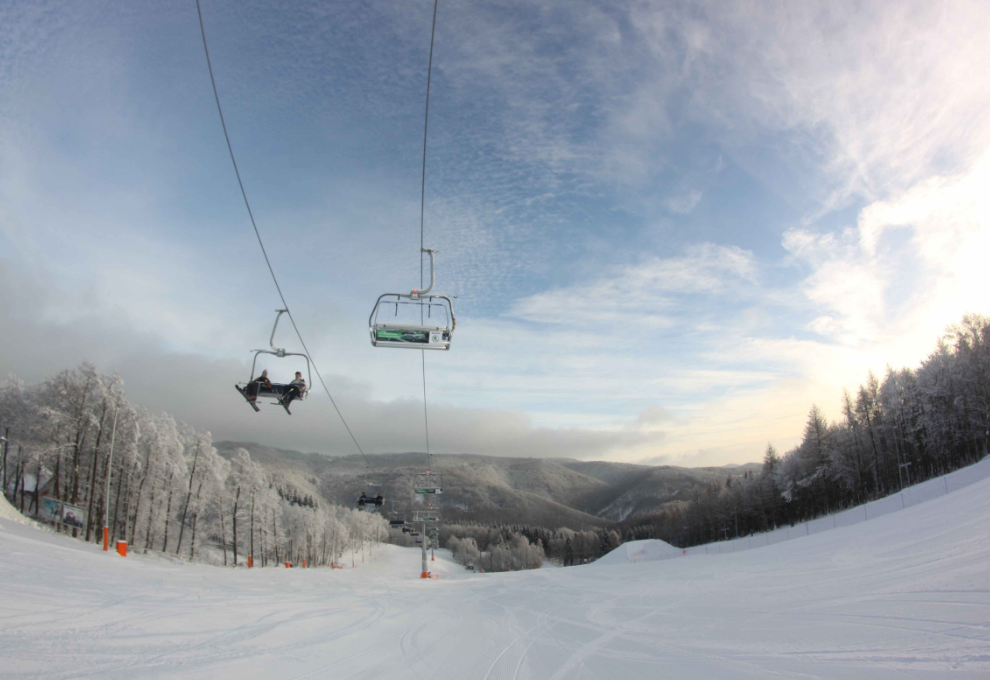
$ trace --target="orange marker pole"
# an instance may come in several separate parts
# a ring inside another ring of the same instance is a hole
[[[109,522],[109,505],[110,485],[112,473],[112,466],[116,427],[119,408],[119,399],[118,406],[115,407],[109,454],[107,462],[107,476],[105,486],[104,511],[103,534],[104,544],[103,551],[109,552],[109,532],[108,528]],[[126,550],[124,554],[126,557]]]
[[[253,568],[253,557],[254,556],[250,555],[248,557],[248,569]]]

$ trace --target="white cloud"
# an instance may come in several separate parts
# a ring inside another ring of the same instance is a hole
[[[819,315],[807,326],[816,333],[849,345],[868,343],[886,346],[902,342],[909,336],[915,338],[910,344],[919,352],[947,325],[958,321],[965,312],[987,312],[988,305],[985,293],[990,282],[990,275],[981,255],[990,244],[990,203],[987,188],[990,184],[990,153],[965,172],[951,177],[931,177],[887,199],[870,204],[860,212],[857,228],[838,233],[815,233],[808,229],[792,229],[785,234],[783,244],[808,270],[801,289]],[[904,240],[883,240],[898,229],[910,236]],[[892,361],[911,360],[899,354],[888,359]]]
[[[808,325],[809,329],[845,344],[853,345],[875,338],[884,321],[884,295],[887,284],[883,279],[883,271],[880,263],[860,252],[856,239],[849,233],[839,236],[832,234],[819,235],[803,229],[793,229],[784,234],[783,246],[812,269],[812,273],[805,278],[801,285],[803,293],[816,309],[825,310],[829,313],[819,316]]]
[[[931,168],[965,169],[990,145],[990,122],[984,112],[990,93],[990,80],[976,75],[986,71],[988,51],[984,28],[990,21],[990,5],[977,1],[939,2],[882,2],[726,3],[713,1],[678,7],[643,1],[631,6],[631,25],[652,62],[637,83],[624,108],[613,112],[615,133],[625,154],[655,155],[655,142],[677,131],[669,121],[672,107],[682,119],[714,125],[720,138],[732,147],[747,146],[770,133],[789,142],[776,147],[815,177],[806,186],[824,188],[819,197],[836,206],[858,194],[877,199],[925,180]]]
[[[712,295],[737,291],[739,286],[751,286],[756,282],[757,272],[752,253],[736,247],[706,243],[689,247],[683,256],[668,258],[650,258],[640,264],[621,267],[615,273],[564,288],[534,295],[516,301],[510,309],[508,316],[530,321],[567,325],[599,324],[605,326],[633,327],[634,331],[669,328],[680,323],[676,313],[682,302],[677,296],[699,294]]]
[[[665,202],[667,209],[672,212],[677,214],[684,215],[691,213],[700,201],[703,195],[701,191],[695,190],[690,190],[682,194],[669,197]]]

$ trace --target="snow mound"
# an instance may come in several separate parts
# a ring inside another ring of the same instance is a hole
[[[682,555],[682,550],[671,545],[661,540],[654,539],[626,542],[595,562],[599,565],[610,565],[657,561]]]
[[[25,517],[15,508],[11,505],[3,494],[0,494],[0,519],[2,519],[26,525],[33,526],[34,524],[31,520]]]

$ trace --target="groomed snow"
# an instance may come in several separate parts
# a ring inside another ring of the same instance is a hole
[[[990,677],[990,479],[946,496],[867,522],[736,554],[690,556],[636,564],[596,565],[505,574],[472,574],[438,556],[440,580],[420,581],[418,551],[384,546],[367,562],[343,570],[229,569],[172,563],[138,556],[124,559],[56,535],[0,519],[0,675],[5,678],[134,677],[315,678],[706,678],[853,678]]]

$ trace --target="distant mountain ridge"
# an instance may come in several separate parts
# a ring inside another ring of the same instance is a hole
[[[727,478],[761,468],[755,463],[732,467],[689,468],[561,459],[518,458],[457,454],[433,455],[433,472],[443,475],[444,493],[440,499],[445,521],[477,522],[487,524],[525,524],[578,529],[607,526],[660,510],[665,504],[687,501],[708,484],[724,484]],[[386,509],[402,516],[419,505],[412,489],[415,474],[424,472],[426,454],[418,452],[370,455],[371,470],[360,455],[340,457],[280,449],[253,443],[223,441],[215,444],[222,456],[230,457],[237,448],[244,448],[272,474],[278,485],[295,488],[298,492],[346,506],[355,504],[362,490],[372,496],[382,490],[386,498]]]

